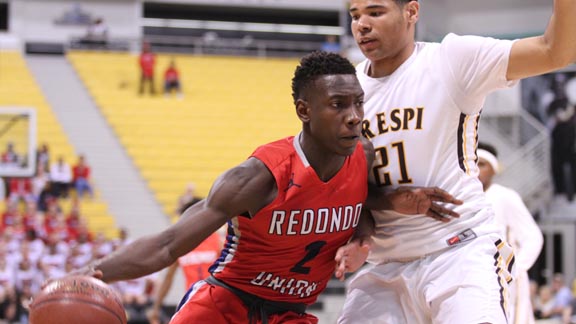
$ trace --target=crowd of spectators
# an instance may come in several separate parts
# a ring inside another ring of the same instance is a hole
[[[539,285],[533,281],[531,283],[531,294],[535,318],[544,323],[550,323],[569,324],[576,323],[576,279],[573,281],[572,288],[569,287],[564,275],[560,273],[555,273],[549,284]]]
[[[90,178],[90,169],[85,156],[81,155],[73,166],[69,165],[64,157],[60,155],[52,164],[48,145],[41,145],[37,153],[37,172],[31,177],[4,177],[5,193],[0,214],[0,323],[28,323],[27,307],[31,297],[40,290],[43,282],[48,278],[53,279],[61,277],[67,273],[84,266],[89,262],[110,253],[128,242],[127,231],[122,228],[116,238],[108,238],[102,233],[95,233],[91,231],[82,212],[82,203],[88,199],[92,199],[94,194]],[[131,323],[139,323],[137,319],[145,319],[145,311],[151,304],[151,295],[155,276],[113,284],[123,298]],[[1,155],[10,161],[19,159],[12,146]]]

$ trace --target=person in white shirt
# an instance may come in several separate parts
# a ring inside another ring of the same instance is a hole
[[[57,159],[57,163],[51,165],[50,170],[50,180],[52,184],[53,193],[59,197],[68,197],[68,191],[72,181],[72,176],[71,169],[68,163],[65,162],[63,157],[61,156]]]
[[[495,90],[512,86],[516,80],[560,69],[576,61],[576,0],[550,0],[555,10],[544,35],[516,40],[499,40],[487,37],[448,35],[439,43],[415,42],[415,31],[420,12],[420,2],[412,0],[350,0],[351,33],[366,59],[357,66],[357,74],[365,94],[363,131],[374,145],[376,155],[371,174],[381,187],[390,190],[412,186],[439,187],[465,202],[453,209],[461,216],[448,222],[438,222],[423,216],[408,216],[389,211],[373,211],[375,230],[367,267],[361,270],[348,282],[346,299],[339,323],[383,323],[406,324],[435,323],[508,323],[509,285],[513,278],[514,262],[512,250],[501,235],[479,180],[475,154],[479,117],[487,95]]]
[[[500,229],[500,234],[514,249],[517,271],[515,280],[511,285],[510,314],[510,323],[519,324],[535,324],[534,313],[530,297],[530,283],[528,273],[540,254],[543,244],[543,234],[535,220],[518,193],[512,189],[493,182],[493,178],[500,171],[496,148],[490,145],[480,142],[477,149],[479,173],[479,177],[487,198],[495,212],[495,219]]]

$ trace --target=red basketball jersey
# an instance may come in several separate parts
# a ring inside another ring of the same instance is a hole
[[[221,238],[219,232],[215,232],[207,238],[196,248],[178,259],[178,262],[184,273],[186,281],[186,287],[191,287],[196,282],[205,278],[208,274],[209,268],[218,257],[222,247]]]
[[[210,269],[215,277],[234,287],[268,300],[312,304],[325,288],[335,269],[334,257],[338,248],[347,243],[358,223],[363,203],[367,195],[367,162],[360,142],[352,155],[347,158],[343,166],[333,178],[326,182],[321,180],[307,161],[297,139],[290,137],[259,147],[251,156],[263,161],[275,178],[278,189],[277,198],[250,218],[241,216],[233,218],[228,224],[228,233],[222,254]]]

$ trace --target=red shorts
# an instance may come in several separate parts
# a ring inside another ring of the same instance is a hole
[[[191,293],[189,298],[171,320],[170,324],[208,323],[215,324],[244,324],[249,323],[248,313],[248,309],[240,299],[234,294],[223,287],[215,286],[203,282],[199,282],[194,286],[203,285]],[[277,324],[281,323],[296,324],[317,324],[318,320],[315,316],[308,314],[301,315],[293,312],[287,312],[282,314],[275,314],[268,317],[269,324]]]

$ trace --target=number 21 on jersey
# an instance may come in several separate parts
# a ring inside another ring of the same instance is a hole
[[[397,156],[399,169],[400,178],[396,180],[399,184],[409,184],[413,182],[412,178],[409,175],[407,168],[404,144],[403,142],[395,142],[390,144],[390,147],[384,146],[375,148],[375,160],[373,168],[373,174],[378,186],[389,186],[393,184],[389,170],[389,166],[391,159]]]

